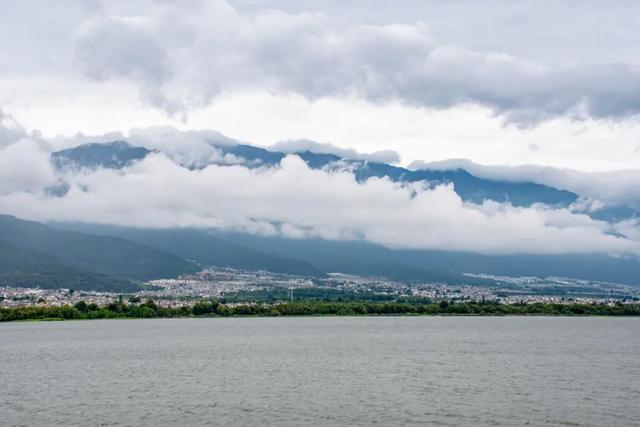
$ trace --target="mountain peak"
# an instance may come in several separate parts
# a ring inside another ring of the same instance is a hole
[[[128,166],[132,163],[142,159],[152,151],[142,147],[135,147],[123,140],[116,140],[111,142],[101,143],[88,143],[75,147],[58,151],[52,154],[52,158],[56,167],[61,168],[69,167],[74,168],[95,168],[102,167],[112,169],[119,169]]]

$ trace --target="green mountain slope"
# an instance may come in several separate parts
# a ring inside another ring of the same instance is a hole
[[[67,266],[54,256],[0,240],[0,286],[27,287],[50,289],[55,288],[65,288],[81,290],[91,290],[121,292],[131,292],[139,289],[138,285],[130,280],[87,271]]]
[[[203,230],[182,229],[152,230],[90,224],[57,224],[56,226],[92,233],[119,236],[167,251],[205,264],[251,270],[258,270],[262,269],[282,273],[321,277],[330,272],[339,272],[367,276],[385,277],[404,282],[420,282],[425,281],[455,283],[467,283],[471,281],[480,284],[491,282],[483,279],[471,279],[451,270],[434,268],[426,264],[422,266],[408,265],[395,258],[394,251],[384,247],[363,242],[341,242],[316,239],[292,239],[261,237],[242,233],[214,233]]]
[[[118,237],[94,235],[72,231],[63,231],[35,222],[20,220],[12,216],[0,215],[0,239],[7,242],[54,256],[66,266],[98,273],[140,280],[168,277],[174,277],[178,275],[197,271],[200,267],[176,255]]]
[[[259,250],[284,256],[296,255],[299,259],[311,262],[325,271],[339,271],[366,275],[367,271],[398,280],[408,281],[406,279],[444,281],[455,283],[463,273],[478,273],[513,276],[559,276],[598,281],[606,281],[640,286],[640,262],[637,257],[616,257],[605,254],[574,254],[528,255],[519,254],[505,255],[486,255],[474,253],[431,250],[394,250],[378,245],[359,241],[330,241],[319,239],[286,239],[274,237],[264,237],[235,233],[220,236],[232,239],[240,244]],[[462,276],[463,281],[476,283],[476,281]]]
[[[402,282],[441,282],[453,284],[465,283],[486,284],[493,284],[493,280],[475,279],[463,276],[458,270],[448,268],[436,267],[427,262],[420,265],[404,263],[395,251],[380,245],[355,241],[332,241],[320,239],[289,239],[277,237],[268,237],[252,235],[241,233],[220,233],[218,238],[231,240],[248,247],[281,256],[294,256],[313,265],[326,272],[338,272],[365,276],[384,277]]]
[[[322,270],[307,262],[299,260],[294,257],[275,255],[237,244],[231,240],[218,238],[203,230],[187,229],[169,229],[159,230],[97,225],[91,224],[59,224],[55,226],[89,233],[116,236],[156,248],[199,263],[203,265],[210,265],[248,270],[266,270],[277,273],[321,277],[325,275]]]

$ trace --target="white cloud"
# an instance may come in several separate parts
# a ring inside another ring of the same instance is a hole
[[[640,33],[636,31],[640,2],[622,1],[604,5],[594,1],[581,2],[580,9],[569,3],[546,0],[460,2],[405,0],[402,9],[389,0],[317,1],[310,0],[152,1],[59,0],[57,8],[44,0],[4,0],[0,21],[0,104],[29,130],[40,129],[49,137],[80,131],[91,134],[164,124],[186,129],[211,128],[266,146],[285,139],[309,139],[369,152],[392,148],[401,154],[404,161],[467,158],[480,163],[534,163],[594,171],[637,167],[640,152],[636,151],[640,128],[636,119]],[[547,119],[534,128],[503,126],[505,117],[523,124]],[[575,120],[590,113],[595,119]]]
[[[142,146],[152,150],[159,150],[181,165],[189,167],[202,167],[210,163],[225,164],[238,164],[244,160],[229,154],[225,155],[217,146],[234,145],[238,143],[218,132],[209,130],[191,131],[181,131],[171,126],[156,126],[156,127],[132,129],[129,131],[127,141],[136,146]]]
[[[111,16],[101,16],[90,19],[81,26],[75,35],[75,55],[85,73],[90,77],[101,80],[116,77],[124,77],[132,79],[139,84],[141,96],[145,101],[158,106],[173,114],[185,106],[166,98],[157,88],[166,83],[171,77],[170,64],[165,51],[166,47],[153,35],[154,29],[148,20],[136,18]]]
[[[583,172],[570,169],[535,165],[508,166],[504,165],[482,165],[463,159],[451,159],[446,161],[432,162],[418,161],[411,163],[410,168],[445,170],[460,168],[464,169],[478,177],[513,182],[534,182],[572,191],[580,195],[611,203],[618,203],[629,204],[640,209],[640,189],[637,184],[640,180],[640,170],[634,169],[603,172]],[[601,202],[599,205],[591,208],[604,207]]]
[[[29,139],[24,139],[0,149],[0,195],[8,195],[17,193],[26,194],[37,193],[56,182],[55,174],[51,164],[48,150],[44,148],[42,143]]]
[[[330,143],[321,143],[304,139],[290,140],[280,141],[268,148],[271,150],[290,154],[299,153],[306,151],[323,154],[331,154],[348,159],[388,163],[397,163],[401,160],[398,153],[392,150],[384,150],[371,153],[362,153],[353,149],[343,148],[337,146]]]
[[[9,115],[5,113],[0,109],[0,148],[11,144],[18,141],[23,138],[28,137],[27,133],[22,126]]]
[[[44,189],[57,181],[42,151],[32,141],[24,141],[0,150],[0,164],[13,168],[3,168],[0,211],[28,219],[41,220],[84,221],[148,227],[166,227],[185,226],[234,229],[271,234],[279,233],[288,237],[317,236],[332,239],[350,239],[359,238],[393,247],[472,251],[486,253],[572,253],[577,252],[640,253],[640,241],[610,235],[612,231],[626,230],[629,236],[638,235],[631,223],[618,228],[563,209],[552,209],[541,206],[519,208],[493,202],[477,205],[463,202],[449,185],[428,189],[419,184],[402,185],[383,179],[372,179],[359,184],[351,173],[311,170],[296,156],[286,156],[280,167],[251,169],[241,166],[212,165],[200,170],[190,170],[180,166],[162,153],[155,153],[123,170],[65,171],[63,177],[71,186],[64,197],[50,197]],[[35,174],[34,164],[43,170]]]
[[[618,62],[556,66],[505,52],[480,50],[448,44],[435,39],[425,23],[400,23],[338,25],[324,14],[309,12],[294,13],[271,9],[246,14],[222,0],[208,0],[185,4],[178,2],[162,2],[132,15],[98,14],[83,23],[74,38],[76,56],[86,75],[97,79],[126,78],[136,83],[144,100],[173,114],[204,106],[223,92],[252,89],[301,94],[310,99],[355,95],[373,102],[400,101],[408,105],[424,107],[445,108],[471,103],[483,105],[510,121],[526,125],[561,116],[582,119],[590,117],[619,118],[637,115],[640,109],[636,94],[640,88],[639,65],[634,62]]]

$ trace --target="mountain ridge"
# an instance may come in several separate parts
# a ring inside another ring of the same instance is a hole
[[[37,222],[23,220],[7,215],[0,215],[0,240],[33,250],[53,255],[68,266],[101,274],[111,275],[138,280],[147,280],[157,278],[170,277],[197,271],[197,266],[179,257],[157,249],[117,237],[82,233],[77,231],[59,230]]]
[[[45,289],[50,288],[64,288],[82,290],[129,292],[139,291],[140,287],[133,281],[114,276],[97,273],[69,266],[53,255],[31,249],[15,244],[0,240],[0,286],[23,287],[29,288],[34,287]]]
[[[312,169],[338,170],[345,169],[351,170],[359,182],[375,177],[380,178],[384,177],[397,182],[424,182],[430,185],[453,183],[454,190],[463,200],[478,203],[488,200],[510,203],[515,206],[530,206],[535,203],[542,203],[552,206],[566,207],[578,200],[579,196],[569,191],[531,182],[520,183],[499,181],[479,178],[463,169],[449,170],[410,169],[385,163],[362,160],[354,160],[327,153],[317,153],[307,150],[292,153],[299,156]],[[58,167],[96,167],[123,168],[155,151],[144,147],[136,147],[122,140],[105,143],[92,143],[80,145],[76,147],[54,152],[52,158]],[[245,166],[250,168],[276,166],[288,153],[270,150],[246,144],[210,144],[223,155],[231,155],[243,161]],[[226,164],[210,160],[204,163],[198,162],[203,167],[209,164]],[[182,165],[190,168],[194,165]]]

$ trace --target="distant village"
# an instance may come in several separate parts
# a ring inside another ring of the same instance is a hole
[[[152,280],[142,285],[140,291],[127,294],[67,289],[47,289],[0,286],[0,307],[7,308],[25,306],[54,306],[73,305],[80,301],[101,306],[115,302],[134,303],[150,300],[163,307],[179,307],[203,299],[215,299],[229,305],[251,302],[256,303],[312,299],[319,300],[359,300],[392,301],[400,299],[419,299],[435,301],[476,302],[483,301],[494,301],[506,304],[529,303],[592,303],[596,304],[637,303],[640,299],[640,289],[624,285],[565,278],[512,277],[469,274],[469,278],[481,278],[490,279],[500,284],[492,287],[439,283],[422,283],[406,284],[382,278],[370,278],[333,272],[326,278],[320,279],[271,273],[266,271],[245,271],[228,268],[208,268],[196,274],[170,279]]]

